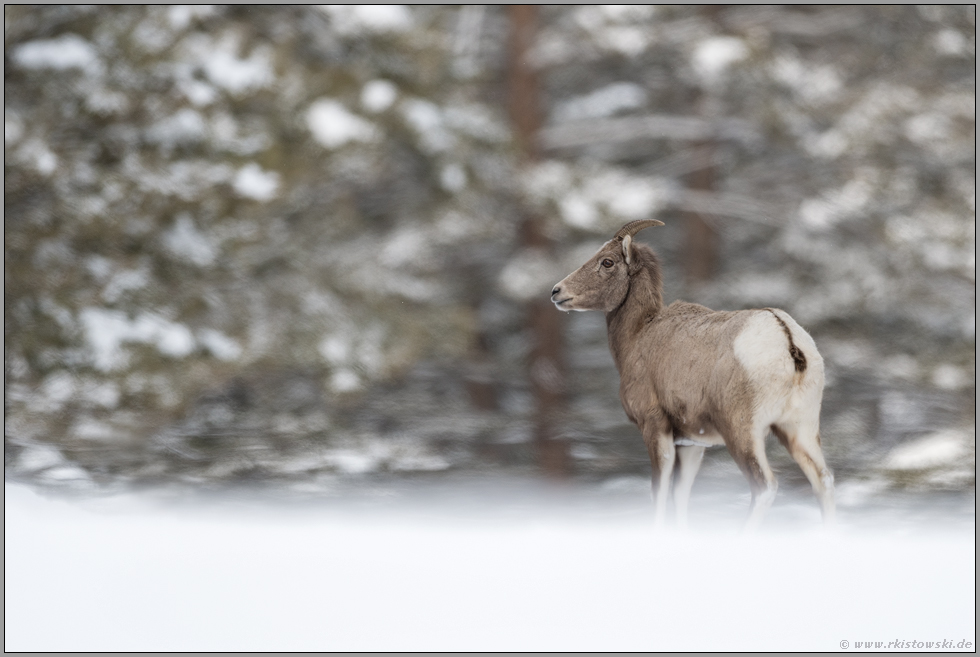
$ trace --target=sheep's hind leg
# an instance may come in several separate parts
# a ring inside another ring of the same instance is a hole
[[[676,513],[676,521],[679,528],[685,531],[688,527],[688,506],[693,483],[701,465],[704,453],[706,447],[697,445],[677,445],[676,450],[676,455],[679,466],[678,477],[674,487],[674,497]]]
[[[728,443],[730,452],[749,482],[752,495],[752,504],[749,516],[744,528],[748,532],[758,529],[775,498],[778,485],[770,467],[765,452],[765,437],[768,431],[768,427],[764,430],[746,431],[735,436]]]
[[[668,431],[664,431],[655,425],[652,427],[648,425],[643,428],[644,440],[648,449],[652,467],[652,489],[655,505],[655,524],[656,528],[662,528],[665,523],[672,474],[675,462],[675,451],[672,433]]]
[[[807,430],[784,425],[782,426],[773,425],[771,429],[799,466],[808,479],[819,502],[823,519],[826,525],[833,525],[835,521],[834,478],[824,459],[820,445],[819,432],[814,429]]]

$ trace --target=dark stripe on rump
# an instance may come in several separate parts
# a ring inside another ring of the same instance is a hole
[[[764,310],[771,312],[782,328],[789,342],[789,352],[794,362],[794,365],[797,372],[804,372],[807,366],[807,362],[804,354],[795,344],[788,326],[771,307]]]

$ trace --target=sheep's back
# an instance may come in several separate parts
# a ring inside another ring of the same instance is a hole
[[[743,312],[713,311],[703,306],[684,302],[674,302],[660,313],[638,337],[621,373],[621,395],[630,415],[637,415],[643,405],[655,405],[677,422],[692,422],[700,426],[713,424],[712,418],[720,415],[722,400],[730,400],[737,396],[739,388],[745,388],[746,374],[733,355],[732,343],[750,318]]]

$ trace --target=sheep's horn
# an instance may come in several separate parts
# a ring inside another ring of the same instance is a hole
[[[647,220],[638,220],[630,222],[623,226],[616,234],[614,239],[620,239],[621,240],[628,236],[631,237],[643,229],[654,226],[664,226],[663,222],[656,220],[649,219]]]

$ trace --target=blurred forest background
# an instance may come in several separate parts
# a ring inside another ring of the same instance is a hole
[[[209,489],[256,484],[323,495],[341,482],[483,473],[609,482],[650,472],[644,446],[618,403],[618,383],[600,313],[561,314],[548,302],[549,289],[629,220],[655,216],[667,224],[639,235],[663,257],[667,300],[682,298],[722,309],[782,306],[810,331],[828,364],[822,439],[839,482],[872,489],[971,491],[975,477],[975,6],[344,6],[262,7],[6,6],[5,12],[4,393],[6,479],[74,490],[175,485]],[[778,447],[772,457],[783,485],[806,487],[802,475]],[[713,450],[705,462],[718,464],[740,478],[725,450]]]

